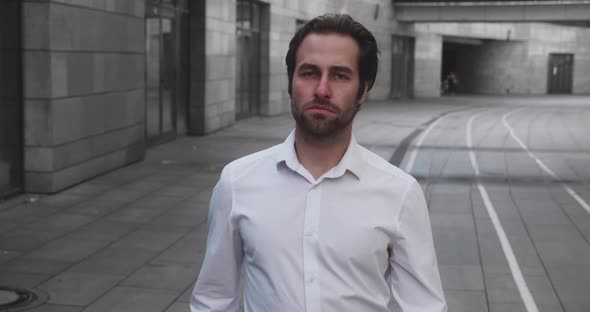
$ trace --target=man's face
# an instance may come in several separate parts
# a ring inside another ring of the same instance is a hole
[[[358,60],[359,48],[355,40],[349,36],[338,34],[312,34],[306,36],[299,47],[296,54],[296,61],[292,84],[291,109],[298,126],[302,130],[318,138],[323,138],[335,135],[352,126],[351,123],[357,111],[357,105],[364,101],[366,94],[366,88],[361,98],[357,99],[359,84]]]

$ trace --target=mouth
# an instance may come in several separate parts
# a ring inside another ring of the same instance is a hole
[[[334,113],[334,112],[329,106],[323,105],[312,105],[305,110],[309,111],[322,112],[327,112]]]

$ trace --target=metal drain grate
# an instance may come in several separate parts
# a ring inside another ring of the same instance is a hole
[[[47,296],[35,292],[31,290],[19,288],[15,288],[3,286],[0,286],[0,311],[5,312],[13,312],[20,311],[31,308],[35,306],[39,305],[44,302]]]

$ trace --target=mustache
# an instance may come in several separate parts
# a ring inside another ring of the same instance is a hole
[[[320,98],[315,98],[315,99],[307,103],[303,106],[303,110],[307,110],[309,107],[314,106],[321,106],[326,108],[334,112],[338,112],[340,111],[339,107],[331,103],[329,100]]]

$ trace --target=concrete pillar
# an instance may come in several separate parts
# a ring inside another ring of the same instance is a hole
[[[235,50],[236,6],[235,1],[227,0],[196,0],[189,2],[190,18],[190,76],[190,91],[188,112],[189,118],[188,133],[192,135],[203,135],[230,125],[235,121]]]
[[[440,80],[442,61],[442,36],[434,34],[418,33],[415,40],[415,64],[414,87],[414,91],[415,97],[436,97],[440,96]]]

